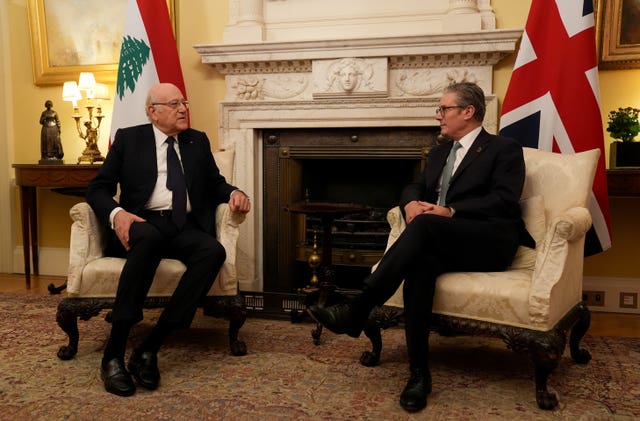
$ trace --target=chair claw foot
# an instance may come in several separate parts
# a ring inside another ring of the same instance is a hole
[[[230,346],[231,354],[234,356],[243,356],[247,354],[247,347],[244,341],[237,340],[230,342]]]
[[[379,364],[380,356],[370,351],[364,351],[361,355],[360,360],[361,365],[368,367],[373,367]]]
[[[58,358],[62,360],[72,360],[77,353],[77,349],[71,346],[66,346],[66,345],[60,347],[57,353]]]
[[[536,400],[539,408],[546,410],[552,410],[558,405],[558,401],[557,396],[555,393],[544,390],[538,390],[536,393]]]

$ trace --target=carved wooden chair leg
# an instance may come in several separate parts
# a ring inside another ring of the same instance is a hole
[[[365,335],[370,339],[372,346],[372,351],[364,351],[360,357],[360,361],[362,365],[371,367],[377,365],[380,359],[382,346],[381,330],[398,326],[403,320],[404,313],[403,309],[389,306],[379,306],[374,308],[369,315],[364,331]]]
[[[228,335],[231,354],[235,356],[241,356],[246,355],[247,351],[246,343],[238,339],[239,330],[245,323],[247,316],[247,312],[243,297],[239,294],[234,296],[208,296],[203,300],[202,305],[204,314],[208,316],[217,317],[223,316],[230,322]]]
[[[69,339],[68,345],[60,347],[57,353],[58,357],[63,360],[71,360],[77,353],[79,340],[78,319],[87,320],[96,315],[101,311],[101,307],[93,305],[84,306],[78,299],[68,298],[61,301],[58,306],[56,316],[57,323],[64,332],[68,335]]]
[[[229,329],[229,341],[231,354],[235,356],[242,356],[246,355],[247,351],[246,343],[238,338],[239,332],[246,320],[247,316],[247,312],[243,302],[239,306],[232,309],[229,318],[230,322]]]
[[[591,359],[591,355],[588,350],[580,347],[580,342],[585,335],[590,325],[590,313],[588,307],[582,303],[577,307],[578,315],[578,320],[572,328],[571,330],[569,342],[571,356],[574,361],[581,364],[587,364]]]
[[[68,344],[60,347],[57,353],[58,358],[65,360],[71,360],[77,353],[79,339],[79,335],[77,317],[75,313],[68,305],[67,300],[64,300],[59,303],[57,310],[56,317],[57,322],[60,327],[69,337]]]
[[[566,336],[564,332],[558,329],[554,329],[551,331],[530,336],[529,351],[535,367],[536,399],[538,406],[542,409],[550,410],[555,408],[558,403],[558,399],[555,393],[548,391],[547,382],[549,376],[557,366],[564,350],[566,343]]]
[[[539,408],[549,410],[554,409],[558,403],[558,399],[555,393],[548,391],[547,384],[548,377],[553,370],[554,369],[543,364],[536,363],[535,372],[536,394],[536,401],[539,407]]]
[[[368,321],[366,326],[364,332],[371,342],[372,346],[372,351],[363,351],[360,358],[360,363],[365,366],[370,367],[378,365],[380,359],[382,346],[381,328],[375,324],[375,322]]]

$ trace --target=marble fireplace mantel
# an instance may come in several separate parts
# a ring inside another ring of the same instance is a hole
[[[235,149],[234,182],[253,198],[254,211],[243,225],[239,241],[238,266],[241,290],[262,291],[262,256],[262,129],[273,128],[385,127],[438,126],[435,111],[442,89],[452,82],[473,81],[482,86],[487,98],[485,125],[489,131],[496,132],[498,125],[498,105],[492,84],[494,65],[514,51],[523,30],[481,29],[481,14],[486,20],[488,0],[453,0],[443,2],[450,6],[466,6],[465,13],[478,16],[478,31],[451,33],[402,34],[382,38],[374,36],[336,39],[265,40],[265,23],[258,18],[248,23],[249,27],[261,26],[259,31],[240,31],[229,37],[233,42],[194,45],[204,64],[212,66],[225,77],[225,100],[219,104],[219,143],[222,148]],[[260,16],[261,7],[301,0],[250,0],[230,0],[231,14],[230,27],[242,26],[238,16]],[[440,15],[443,21],[452,18],[445,13]],[[417,5],[425,2],[402,0]],[[240,33],[244,34],[241,43],[237,40]]]
[[[493,65],[514,51],[516,42],[522,33],[521,29],[515,30],[493,30],[474,33],[438,34],[376,38],[359,38],[335,40],[285,41],[271,42],[227,44],[200,44],[193,46],[201,56],[203,64],[213,65],[222,74],[287,71],[287,66],[301,65],[315,59],[333,59],[347,57],[387,57],[396,62],[400,63],[410,57],[418,58],[422,62],[412,64],[417,67],[421,63],[429,67],[460,66],[481,64]]]

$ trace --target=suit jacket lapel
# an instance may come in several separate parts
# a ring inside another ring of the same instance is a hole
[[[450,182],[451,184],[455,182],[469,165],[485,150],[487,143],[491,140],[491,135],[483,129],[472,144],[469,150],[460,163],[457,168],[452,177]]]
[[[188,191],[193,179],[193,175],[191,170],[195,167],[193,162],[194,158],[194,140],[190,134],[189,130],[185,130],[185,131],[179,134],[178,137],[179,146],[183,169]]]
[[[142,159],[146,167],[152,169],[152,173],[150,173],[150,179],[152,179],[154,184],[158,174],[155,138],[152,124],[148,124],[141,126],[141,133],[139,142],[142,142]],[[152,190],[153,186],[151,186]]]
[[[435,190],[439,181],[441,175],[452,146],[453,142],[449,142],[448,147],[444,147],[435,151],[430,153],[428,159],[427,167],[427,171],[425,174],[425,185],[429,187],[430,186]]]

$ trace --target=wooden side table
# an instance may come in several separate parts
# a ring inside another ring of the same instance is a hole
[[[607,169],[608,192],[610,197],[640,197],[640,169]]]
[[[89,183],[96,175],[100,167],[99,165],[71,165],[61,164],[57,165],[37,164],[13,164],[12,166],[15,170],[16,185],[20,187],[20,199],[25,280],[27,289],[30,289],[31,261],[32,257],[34,275],[39,275],[38,242],[37,201],[37,188],[53,189],[62,188],[86,188]]]

